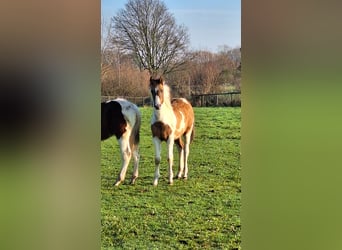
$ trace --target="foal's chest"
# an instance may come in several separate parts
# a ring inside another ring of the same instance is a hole
[[[152,133],[153,137],[157,137],[162,141],[167,141],[169,137],[169,136],[172,132],[172,131],[169,125],[162,123],[164,122],[158,121],[154,123],[151,126]]]

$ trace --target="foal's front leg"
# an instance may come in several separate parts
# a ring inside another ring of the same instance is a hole
[[[160,176],[160,172],[159,170],[161,158],[161,142],[159,138],[157,137],[153,137],[153,141],[155,148],[155,171],[153,185],[156,186],[158,185],[158,180]]]
[[[172,168],[173,162],[173,150],[174,140],[174,136],[170,135],[167,141],[168,153],[169,172],[169,184],[172,185],[173,183],[173,172]]]

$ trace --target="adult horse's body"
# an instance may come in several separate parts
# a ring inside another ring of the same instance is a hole
[[[153,184],[156,186],[160,175],[159,168],[161,157],[161,142],[166,140],[168,149],[169,177],[169,183],[173,184],[173,172],[172,168],[173,162],[173,146],[176,142],[179,154],[179,170],[177,176],[179,178],[188,178],[188,167],[189,145],[193,139],[194,131],[194,113],[191,105],[185,98],[179,98],[170,100],[170,91],[168,86],[164,82],[162,78],[158,79],[154,79],[150,78],[150,87],[154,109],[151,121],[151,127],[154,145],[155,147],[155,166],[156,166]],[[184,136],[184,144],[182,139]]]
[[[118,186],[125,178],[126,173],[132,154],[134,161],[134,168],[131,183],[133,184],[138,176],[139,156],[139,136],[141,120],[141,115],[138,107],[134,104],[124,99],[117,99],[107,102],[101,103],[101,140],[109,139],[114,134],[119,142],[121,152],[122,164],[121,170],[115,185]]]

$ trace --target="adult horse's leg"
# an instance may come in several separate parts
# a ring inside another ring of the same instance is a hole
[[[140,160],[139,150],[138,145],[134,145],[133,148],[133,154],[134,168],[131,181],[131,184],[135,184],[134,183],[138,176],[139,158]]]
[[[174,140],[174,136],[172,135],[170,135],[167,141],[168,153],[168,158],[169,170],[168,168],[169,176],[169,184],[172,185],[173,183],[173,172],[172,168],[173,162],[173,150]]]
[[[124,181],[127,170],[132,154],[131,149],[129,143],[129,131],[126,131],[119,140],[121,155],[122,161],[122,165],[120,173],[117,180],[115,184],[115,186],[117,186],[122,182]]]
[[[175,140],[175,143],[177,147],[179,155],[179,169],[177,174],[177,178],[179,179],[183,177],[182,176],[184,169],[184,144],[181,138],[181,136],[179,139]]]
[[[158,185],[158,180],[160,176],[160,172],[159,170],[161,158],[161,142],[159,138],[157,137],[153,137],[153,140],[155,148],[155,171],[153,185],[156,186]]]

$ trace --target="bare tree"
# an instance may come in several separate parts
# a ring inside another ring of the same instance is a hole
[[[135,61],[141,70],[147,69],[151,75],[158,74],[165,74],[177,70],[185,63],[186,59],[187,46],[189,42],[187,31],[185,27],[177,25],[173,16],[168,11],[164,3],[158,0],[129,0],[125,6],[125,8],[120,10],[117,15],[112,18],[113,28],[114,29],[112,42],[118,45],[123,49],[126,54],[131,53],[134,57]]]

